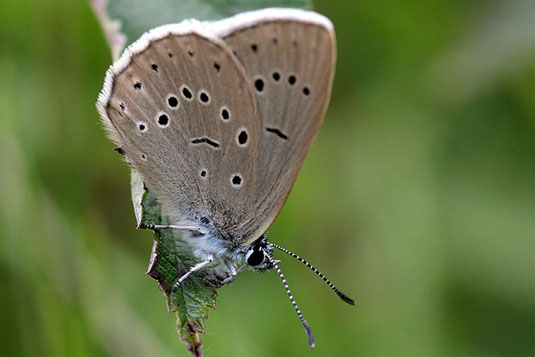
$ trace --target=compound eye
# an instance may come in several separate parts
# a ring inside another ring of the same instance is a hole
[[[251,266],[257,266],[261,264],[264,260],[264,255],[263,251],[255,249],[253,249],[248,255],[247,259],[247,263]]]

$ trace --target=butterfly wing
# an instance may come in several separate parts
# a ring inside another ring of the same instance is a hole
[[[258,238],[268,227],[280,211],[293,185],[308,150],[322,122],[329,100],[334,73],[335,57],[335,41],[332,23],[324,17],[313,12],[290,9],[266,9],[242,14],[208,25],[210,30],[225,41],[245,69],[248,82],[254,91],[259,118],[261,122],[260,144],[258,160],[258,182],[257,191],[249,204],[255,211],[255,215],[235,233],[242,239],[241,244],[247,244]]]
[[[257,193],[257,161],[249,159],[255,156],[260,143],[261,127],[257,118],[254,95],[241,65],[222,40],[203,30],[198,22],[190,21],[175,25],[162,26],[147,33],[127,49],[121,58],[108,71],[104,88],[99,97],[97,106],[112,140],[125,152],[127,161],[142,175],[150,189],[155,192],[172,224],[209,225],[224,233],[250,220],[251,212],[243,202],[247,202]]]

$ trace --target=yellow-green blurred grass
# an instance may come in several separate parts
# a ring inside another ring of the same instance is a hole
[[[443,2],[438,0],[389,3],[316,1],[316,9],[332,19],[337,30],[339,57],[332,103],[324,125],[283,212],[268,233],[270,239],[309,259],[358,303],[356,308],[343,305],[315,276],[297,263],[283,257],[283,267],[297,300],[316,334],[317,349],[309,353],[303,332],[276,275],[245,273],[233,284],[220,290],[217,310],[210,313],[204,347],[206,355],[332,355],[441,355],[534,354],[535,350],[535,49],[535,6],[517,0],[485,9],[482,2]],[[110,59],[108,48],[87,3],[44,0],[31,2],[3,2],[0,6],[0,138],[2,198],[0,202],[0,349],[1,355],[187,355],[174,330],[174,318],[166,313],[165,300],[153,280],[143,275],[150,255],[151,233],[136,231],[129,191],[129,173],[101,129],[94,104]]]

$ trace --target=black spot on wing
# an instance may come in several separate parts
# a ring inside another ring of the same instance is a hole
[[[219,147],[219,143],[207,137],[204,137],[200,138],[196,138],[191,141],[192,144],[206,144],[215,148],[217,148]]]
[[[276,128],[266,128],[266,131],[273,134],[277,135],[280,138],[286,140],[288,139],[288,136],[286,135],[278,129]]]

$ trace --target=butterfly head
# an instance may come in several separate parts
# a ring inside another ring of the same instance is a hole
[[[266,271],[274,268],[273,262],[273,252],[271,248],[264,235],[261,236],[261,237],[251,244],[245,252],[245,258],[248,265],[255,270],[260,271]]]

